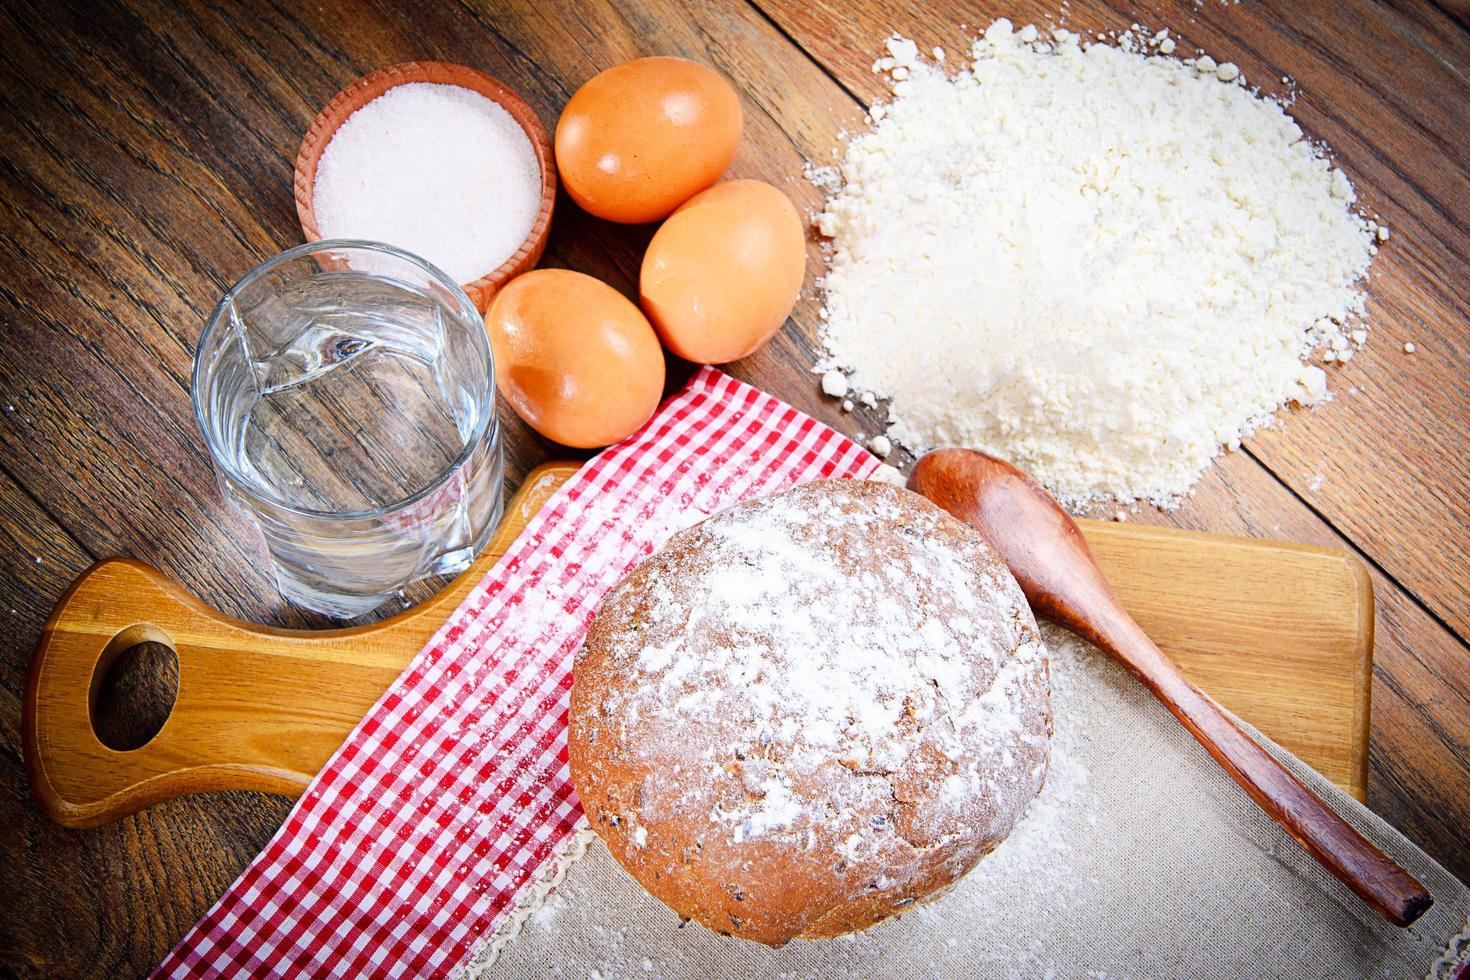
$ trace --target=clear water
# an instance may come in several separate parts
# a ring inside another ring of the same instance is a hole
[[[471,333],[484,327],[429,289],[415,290],[366,271],[315,271],[240,289],[211,340],[203,410],[222,486],[234,502],[257,518],[277,566],[278,582],[287,599],[344,618],[367,613],[414,580],[463,570],[485,543],[500,515],[501,460],[495,421],[488,358]]]

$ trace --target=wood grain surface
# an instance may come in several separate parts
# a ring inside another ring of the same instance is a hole
[[[598,70],[633,56],[678,53],[723,70],[742,92],[748,125],[733,175],[769,178],[809,210],[820,197],[799,175],[806,160],[824,163],[880,90],[867,68],[892,29],[956,49],[963,32],[1002,14],[1050,25],[1061,8],[1039,4],[752,2],[384,3],[371,0],[213,5],[201,2],[43,3],[12,0],[0,10],[0,397],[0,643],[0,711],[6,768],[0,796],[0,969],[24,975],[137,975],[155,963],[266,841],[289,809],[284,797],[224,792],[162,804],[105,829],[66,832],[43,817],[24,782],[18,741],[24,672],[47,611],[69,581],[97,559],[123,554],[151,563],[224,612],[256,622],[301,628],[325,623],[279,602],[254,530],[219,499],[190,409],[187,380],[194,341],[207,313],[231,283],[261,260],[301,240],[290,182],[299,139],[321,106],[356,77],[393,62],[433,58],[481,68],[519,90],[550,129],[571,91]],[[1378,597],[1369,804],[1462,878],[1470,877],[1470,602],[1466,362],[1470,362],[1470,229],[1463,207],[1470,194],[1470,19],[1463,8],[1413,0],[1390,3],[1124,4],[1071,0],[1067,22],[1092,31],[1144,20],[1237,63],[1269,93],[1294,77],[1295,112],[1309,134],[1331,142],[1365,203],[1394,229],[1373,270],[1370,347],[1332,375],[1336,399],[1222,458],[1179,512],[1139,514],[1147,522],[1349,548],[1369,565]],[[877,431],[873,416],[840,414],[808,374],[818,305],[808,294],[775,342],[731,370],[849,433]],[[619,227],[587,217],[562,196],[544,264],[582,269],[631,294],[649,229]],[[503,411],[511,485],[539,462],[565,454]],[[688,374],[672,364],[671,386]]]

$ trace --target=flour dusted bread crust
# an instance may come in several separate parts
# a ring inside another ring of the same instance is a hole
[[[618,862],[656,898],[713,930],[772,945],[852,933],[936,895],[968,871],[1007,836],[1045,779],[1051,726],[1047,661],[1033,618],[1014,580],[977,534],[912,492],[874,482],[826,481],[739,504],[673,537],[607,595],[575,665],[570,718],[570,769],[587,816]]]

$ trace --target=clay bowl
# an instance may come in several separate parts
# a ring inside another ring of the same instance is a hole
[[[538,214],[524,242],[503,264],[461,287],[483,314],[495,292],[509,280],[535,266],[545,249],[556,196],[556,172],[551,144],[546,129],[528,104],[500,81],[478,70],[443,62],[422,61],[393,65],[368,74],[340,92],[320,111],[304,138],[295,163],[294,185],[296,206],[303,232],[308,243],[322,240],[313,209],[313,194],[317,168],[322,154],[339,126],[357,110],[396,85],[417,82],[450,84],[469,89],[497,102],[519,123],[531,141],[541,172],[541,198]]]

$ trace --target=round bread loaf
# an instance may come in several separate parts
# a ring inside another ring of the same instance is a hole
[[[744,502],[675,535],[607,595],[575,665],[570,715],[569,768],[589,821],[621,865],[651,893],[679,914],[717,931],[771,945],[854,932],[934,896],[960,878],[1007,836],[1046,778],[1051,724],[1047,657],[1018,584],[977,533],[912,492],[876,482],[827,481]]]

